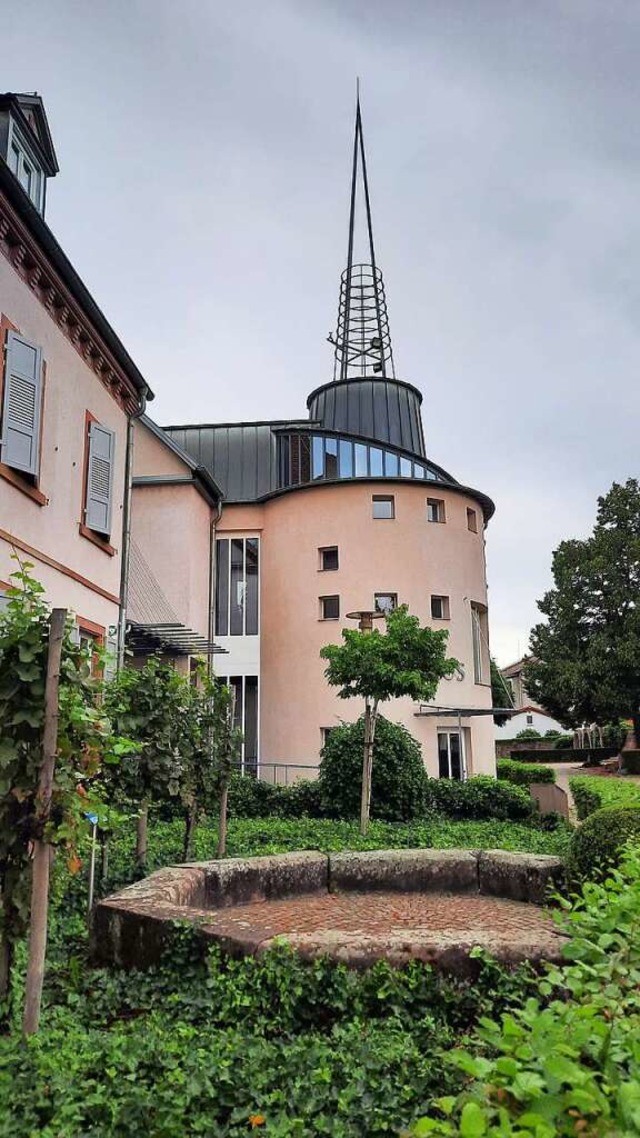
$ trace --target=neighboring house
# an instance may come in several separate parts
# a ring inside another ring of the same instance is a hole
[[[512,702],[516,712],[504,726],[495,728],[495,739],[513,739],[523,730],[535,730],[544,736],[548,731],[553,730],[564,734],[565,728],[546,711],[531,701],[524,683],[524,669],[528,658],[524,657],[518,661],[501,670],[501,674],[512,694]],[[505,707],[510,705],[505,693]]]
[[[370,264],[353,264],[354,215],[352,211],[347,269],[342,279],[333,381],[314,390],[307,399],[308,418],[237,424],[176,425],[162,429],[165,436],[211,475],[223,496],[215,534],[215,616],[209,638],[229,654],[214,661],[217,673],[229,679],[236,693],[237,718],[245,734],[244,769],[259,769],[267,777],[291,777],[317,767],[323,739],[341,720],[354,721],[362,712],[361,700],[342,701],[326,682],[319,649],[328,642],[339,642],[343,627],[357,627],[351,615],[357,610],[385,611],[405,602],[424,624],[449,631],[449,650],[463,665],[457,677],[442,682],[433,704],[421,707],[406,698],[383,705],[382,714],[405,725],[420,742],[429,774],[455,778],[495,771],[491,686],[488,642],[484,531],[495,507],[486,495],[463,485],[426,455],[421,414],[422,393],[395,377],[382,279],[370,246]],[[206,520],[199,521],[199,548],[175,508],[175,485],[166,488],[166,515],[162,517],[161,484],[150,488],[136,459],[134,538],[142,547],[171,609],[192,627],[198,622],[186,611],[186,576],[197,560],[203,573],[208,563]],[[182,570],[166,572],[162,557],[181,558]],[[147,469],[165,472],[159,450]]]
[[[12,554],[34,564],[33,574],[42,582],[51,605],[69,608],[76,614],[80,637],[109,642],[114,651],[120,630],[123,559],[128,503],[128,436],[132,417],[141,412],[150,393],[146,383],[44,221],[47,182],[58,168],[42,101],[37,95],[4,94],[0,98],[0,328],[3,356],[0,377],[0,594],[17,566]]]

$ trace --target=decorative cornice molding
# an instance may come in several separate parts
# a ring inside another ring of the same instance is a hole
[[[3,194],[0,194],[0,250],[9,261],[20,277],[28,286],[72,345],[125,413],[132,414],[139,410],[140,396],[95,329],[91,321],[62,281],[46,255],[28,231]]]

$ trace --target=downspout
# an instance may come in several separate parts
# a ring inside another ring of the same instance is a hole
[[[215,610],[216,576],[215,546],[217,526],[220,520],[222,512],[222,500],[218,499],[215,515],[211,517],[210,528],[209,571],[209,602],[208,625],[208,638],[211,647],[213,645],[215,632]],[[209,653],[207,660],[207,672],[210,677],[213,673],[213,654]]]
[[[146,410],[148,387],[141,392],[139,408],[128,418],[125,469],[125,489],[123,507],[122,553],[121,566],[120,601],[117,652],[117,670],[121,669],[124,663],[126,631],[126,617],[128,605],[129,583],[129,570],[131,535],[131,511],[133,467],[134,421],[143,416]]]

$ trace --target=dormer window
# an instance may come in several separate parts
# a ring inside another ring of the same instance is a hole
[[[14,122],[12,121],[9,148],[9,166],[39,212],[43,212],[44,200],[44,172],[36,161],[21,135]]]

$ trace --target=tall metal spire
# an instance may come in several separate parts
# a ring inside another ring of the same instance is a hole
[[[385,294],[381,271],[376,265],[370,202],[358,83],[352,169],[347,266],[341,277],[337,335],[328,337],[335,347],[333,380],[344,380],[371,374],[383,378],[395,378]],[[353,263],[358,177],[360,167],[364,197],[369,253],[369,263]]]

